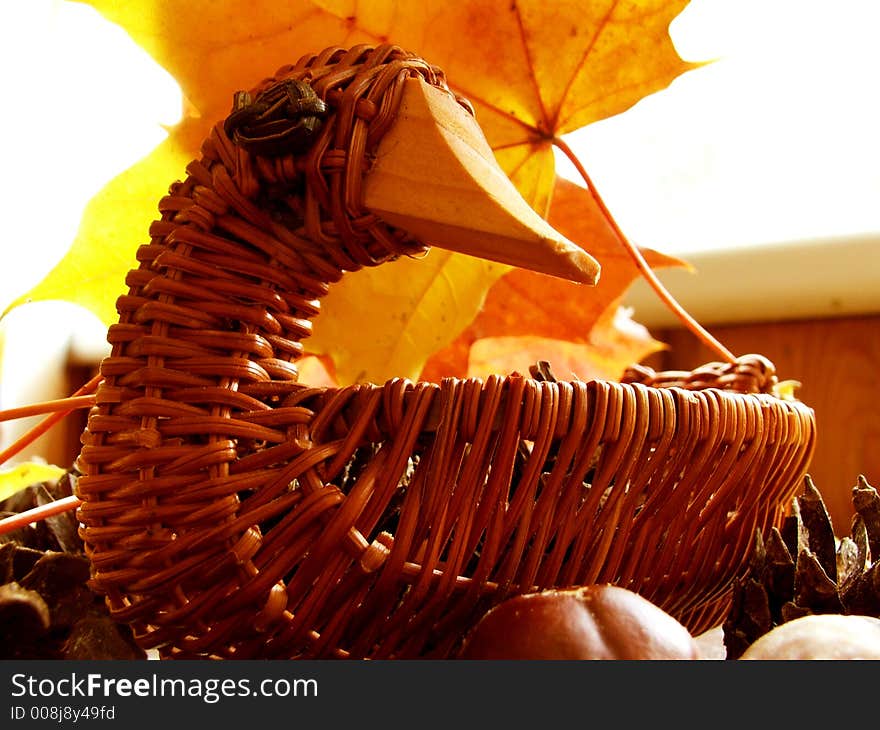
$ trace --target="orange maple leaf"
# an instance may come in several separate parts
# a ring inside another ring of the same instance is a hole
[[[618,379],[626,366],[663,347],[645,332],[635,327],[618,310],[621,299],[639,272],[587,190],[560,177],[556,182],[549,217],[550,224],[573,241],[591,241],[591,251],[603,264],[602,275],[595,289],[585,290],[582,286],[526,270],[513,270],[498,281],[489,292],[483,308],[469,327],[448,347],[434,354],[429,360],[421,376],[428,380],[446,376],[486,375],[488,362],[501,371],[525,370],[539,358],[551,360],[560,374],[571,371],[582,379],[597,378]],[[642,254],[652,267],[686,266],[681,260],[644,248]],[[492,340],[500,349],[494,356],[486,356],[487,340]],[[481,346],[475,362],[469,363],[472,345],[479,342]]]
[[[180,158],[198,156],[197,133],[228,114],[233,92],[253,87],[260,79],[307,53],[326,47],[391,41],[444,68],[451,86],[475,104],[477,117],[499,161],[534,208],[546,215],[556,178],[552,146],[562,134],[627,109],[644,96],[661,89],[692,66],[680,60],[667,33],[669,24],[688,0],[597,0],[547,3],[536,0],[487,0],[353,3],[341,0],[297,0],[279,5],[275,0],[192,0],[184,4],[167,0],[88,0],[88,4],[120,25],[177,79],[193,113],[185,123],[172,131],[161,158],[147,158],[135,172],[138,189],[156,189],[181,176]],[[477,315],[489,290],[508,268],[436,250],[426,261],[403,260],[346,278],[331,288],[307,345],[316,354],[331,355],[341,382],[418,376],[430,354],[447,346]],[[128,267],[155,213],[155,198],[132,196],[131,175],[122,175],[95,198],[70,252],[39,286],[18,301],[59,298],[79,300],[70,280],[96,282],[83,303],[109,323],[115,320],[115,300]],[[350,326],[372,301],[368,330]],[[441,314],[449,319],[443,329],[425,326]],[[613,259],[605,257],[603,278],[612,277]],[[91,255],[112,245],[114,259]],[[593,239],[575,238],[586,250],[595,251]],[[583,298],[601,297],[601,291],[583,291]],[[592,208],[578,218],[597,214]]]
[[[423,0],[417,4],[389,0],[355,4],[347,0],[300,0],[280,4],[275,0],[191,0],[185,4],[168,0],[138,0],[122,3],[111,0],[85,0],[107,18],[119,24],[175,77],[188,100],[209,124],[228,114],[233,90],[246,89],[277,68],[326,46],[392,42],[418,54],[444,69],[451,87],[474,103],[478,120],[502,165],[537,211],[545,214],[554,182],[553,138],[624,111],[645,96],[663,88],[694,64],[685,63],[677,54],[668,33],[669,24],[686,6],[689,0],[572,0],[549,2],[542,0]]]

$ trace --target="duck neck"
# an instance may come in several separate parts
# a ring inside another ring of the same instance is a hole
[[[223,336],[241,339],[240,355],[261,367],[271,379],[296,380],[295,362],[303,355],[302,341],[311,334],[312,320],[319,314],[319,301],[343,274],[408,253],[423,251],[422,246],[367,214],[354,218],[333,197],[338,183],[326,151],[320,156],[265,158],[249,155],[230,141],[219,124],[202,145],[202,157],[187,165],[187,178],[174,184],[158,206],[162,217],[150,227],[151,242],[138,251],[139,267],[128,274],[129,292],[117,301],[121,319],[108,333],[116,357],[144,353],[144,337],[153,344],[148,349],[154,357],[190,351],[192,357],[210,357],[214,349],[205,343]],[[132,348],[135,337],[141,343]]]

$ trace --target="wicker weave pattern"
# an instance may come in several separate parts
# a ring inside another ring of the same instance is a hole
[[[82,532],[93,566],[93,586],[105,594],[115,618],[130,622],[142,643],[172,657],[445,657],[453,654],[464,632],[491,606],[514,592],[607,581],[635,589],[698,631],[718,622],[732,579],[741,572],[755,530],[774,524],[796,491],[813,449],[814,421],[808,407],[769,395],[773,366],[756,357],[691,378],[634,369],[626,382],[548,382],[517,376],[426,383],[401,380],[324,390],[297,383],[296,361],[327,286],[348,272],[425,248],[361,208],[360,183],[371,150],[394,116],[401,80],[414,72],[443,88],[443,73],[395,47],[328,49],[281,70],[260,89],[280,78],[306,79],[333,112],[314,146],[300,156],[259,158],[233,145],[218,124],[183,182],[174,183],[118,302],[120,320],[107,332],[111,347],[79,460]]]

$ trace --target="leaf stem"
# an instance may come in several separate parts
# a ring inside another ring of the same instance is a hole
[[[719,357],[729,363],[735,360],[734,355],[706,330],[679,304],[654,273],[636,246],[631,243],[622,231],[602,199],[583,165],[565,141],[555,136],[552,141],[572,163],[585,182],[590,193],[606,220],[642,275],[660,299],[699,340]],[[0,465],[19,452],[74,410],[94,405],[95,400],[92,394],[102,379],[99,373],[68,398],[49,401],[0,412],[0,421],[9,420],[49,412],[53,413],[0,453]],[[82,500],[73,495],[0,520],[0,536],[21,527],[76,508],[82,504]]]
[[[733,362],[736,358],[730,351],[706,330],[685,310],[665,287],[650,267],[637,247],[630,242],[621,229],[605,204],[581,162],[565,141],[558,137],[553,137],[552,142],[572,163],[586,184],[589,192],[613,231],[632,259],[636,267],[660,299],[685,326],[692,333],[719,358],[727,362]]]
[[[63,409],[65,402],[69,407],[71,401],[76,404],[63,410],[56,411],[29,430],[4,450],[0,451],[0,466],[46,432],[70,413],[78,408],[85,407],[78,396],[88,395],[94,392],[103,377],[99,373],[80,388],[68,399],[61,399],[55,403],[60,404]],[[20,409],[10,409],[13,410],[25,410],[31,406],[27,406]],[[35,404],[34,408],[40,408],[43,404]]]

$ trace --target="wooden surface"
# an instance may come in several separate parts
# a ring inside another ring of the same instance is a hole
[[[387,222],[434,246],[587,284],[596,284],[600,267],[595,259],[554,229],[529,206],[500,167],[476,120],[447,93],[415,78],[405,81],[399,112],[393,124],[381,139],[364,182],[363,205]]]
[[[760,353],[775,363],[780,380],[799,380],[803,385],[797,392],[797,397],[816,411],[818,439],[810,473],[828,508],[838,537],[848,535],[853,511],[850,493],[860,473],[875,487],[880,489],[880,377],[877,372],[880,361],[880,316],[870,316],[709,327],[710,332],[735,354]],[[656,338],[670,345],[670,349],[648,362],[654,368],[689,369],[717,358],[698,343],[690,333],[677,329],[651,331]]]

